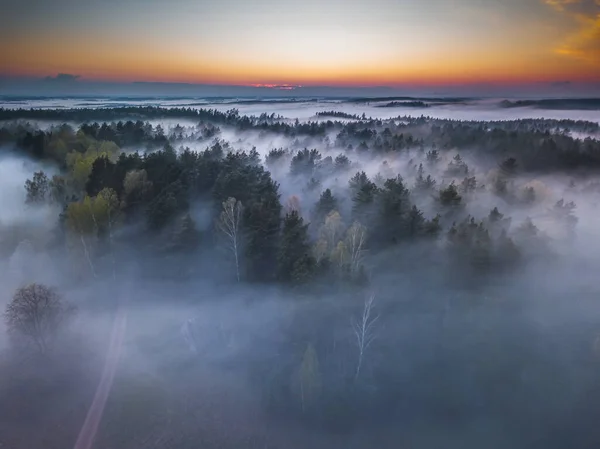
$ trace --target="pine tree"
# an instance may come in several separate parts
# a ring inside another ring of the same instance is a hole
[[[374,235],[384,244],[395,243],[411,234],[408,229],[408,215],[411,210],[409,192],[400,176],[394,178],[390,178],[384,183],[384,187],[381,191],[379,197],[379,206],[378,228]]]
[[[290,283],[302,283],[310,279],[316,263],[311,253],[310,246],[308,242],[308,226],[299,215],[297,211],[293,210],[284,217],[281,241],[277,258],[278,266],[277,271],[279,280]]]
[[[337,209],[337,199],[333,195],[330,189],[326,189],[321,195],[316,205],[314,213],[314,222],[319,224],[323,222],[326,216],[331,212]]]
[[[379,190],[373,182],[369,181],[358,189],[352,199],[353,203],[352,211],[354,219],[363,222],[371,222],[371,217],[375,211],[374,208],[375,203]]]
[[[252,202],[244,208],[242,221],[244,230],[245,242],[245,270],[248,280],[264,282],[272,280],[277,272],[281,222],[280,217],[282,207],[274,186],[274,191],[268,193],[258,202]]]
[[[425,178],[423,164],[420,164],[417,170],[417,176],[414,189],[419,192],[423,192],[431,190],[435,186],[436,182],[429,174]]]
[[[439,191],[439,199],[440,203],[444,206],[448,206],[455,207],[461,205],[462,198],[459,194],[455,184],[452,183],[443,189]]]
[[[414,237],[422,234],[424,230],[425,223],[425,219],[423,215],[423,212],[418,209],[416,205],[413,205],[411,209],[407,215],[406,221],[407,231],[409,236]]]
[[[433,150],[428,151],[426,155],[427,162],[431,165],[436,165],[440,158],[439,152],[435,149],[431,149]]]
[[[195,222],[189,213],[186,213],[181,219],[177,227],[172,234],[172,241],[171,241],[168,249],[175,252],[190,253],[194,252],[197,248],[200,242],[200,232],[197,230]]]

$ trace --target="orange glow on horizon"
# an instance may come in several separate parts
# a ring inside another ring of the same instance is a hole
[[[69,39],[69,45],[64,44],[68,36],[55,35],[43,40],[32,34],[16,41],[0,40],[0,75],[44,77],[61,73],[79,75],[81,80],[92,80],[114,82],[152,82],[260,86],[289,90],[299,86],[396,86],[403,85],[420,86],[484,84],[511,84],[564,81],[579,82],[600,82],[600,62],[587,58],[572,58],[574,44],[569,47],[549,48],[541,50],[529,49],[520,53],[504,48],[473,48],[460,53],[431,50],[426,52],[414,52],[403,58],[392,58],[382,54],[368,55],[368,60],[348,59],[305,60],[291,55],[277,59],[263,57],[251,58],[233,54],[224,56],[221,52],[209,48],[199,54],[192,48],[182,47],[176,51],[166,46],[141,47],[135,42],[118,42],[105,39],[100,46],[94,36],[81,37],[76,41]]]
[[[348,3],[341,0],[306,0],[299,10],[292,0],[261,0],[250,4],[241,0],[221,0],[205,8],[192,0],[173,0],[179,7],[160,1],[151,8],[142,7],[141,0],[126,0],[120,9],[106,8],[95,0],[80,2],[66,15],[49,15],[40,10],[31,12],[38,20],[27,26],[7,16],[0,28],[0,75],[12,75],[44,77],[62,73],[77,75],[83,80],[118,82],[150,82],[258,86],[291,91],[297,86],[444,86],[479,84],[521,84],[559,82],[600,82],[600,0],[529,0],[498,2],[467,0],[424,2],[417,0],[373,0]]]

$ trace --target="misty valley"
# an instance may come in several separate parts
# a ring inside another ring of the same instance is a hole
[[[0,308],[0,448],[14,449],[96,448],[127,449],[429,448],[550,449],[600,448],[600,283],[600,114],[597,100],[486,101],[466,98],[398,98],[335,100],[179,100],[25,99],[0,101]]]

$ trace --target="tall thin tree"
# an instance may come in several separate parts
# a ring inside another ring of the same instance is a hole
[[[235,263],[237,281],[240,282],[240,266],[239,257],[241,242],[241,231],[240,227],[243,207],[241,202],[230,196],[226,201],[222,203],[223,209],[217,222],[217,228],[227,240],[227,246],[233,255]]]
[[[346,236],[346,247],[348,248],[350,255],[350,267],[353,274],[357,273],[361,265],[364,254],[364,248],[366,240],[366,229],[363,225],[356,221],[348,230]]]
[[[358,379],[363,363],[365,355],[368,349],[375,337],[374,327],[379,318],[379,315],[373,315],[373,308],[375,300],[375,295],[372,294],[365,300],[361,316],[353,322],[353,329],[355,334],[358,351],[358,359],[355,374],[355,380]]]

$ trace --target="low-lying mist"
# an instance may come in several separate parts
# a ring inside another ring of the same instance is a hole
[[[598,303],[600,158],[599,119],[594,111],[552,111],[552,115],[531,108],[525,113],[483,102],[472,105],[449,104],[418,109],[341,101],[282,105],[275,103],[211,105],[212,110],[166,108],[87,109],[3,110],[0,125],[0,305],[6,312],[0,330],[0,447],[21,448],[352,448],[596,448],[600,443],[600,310]]]

